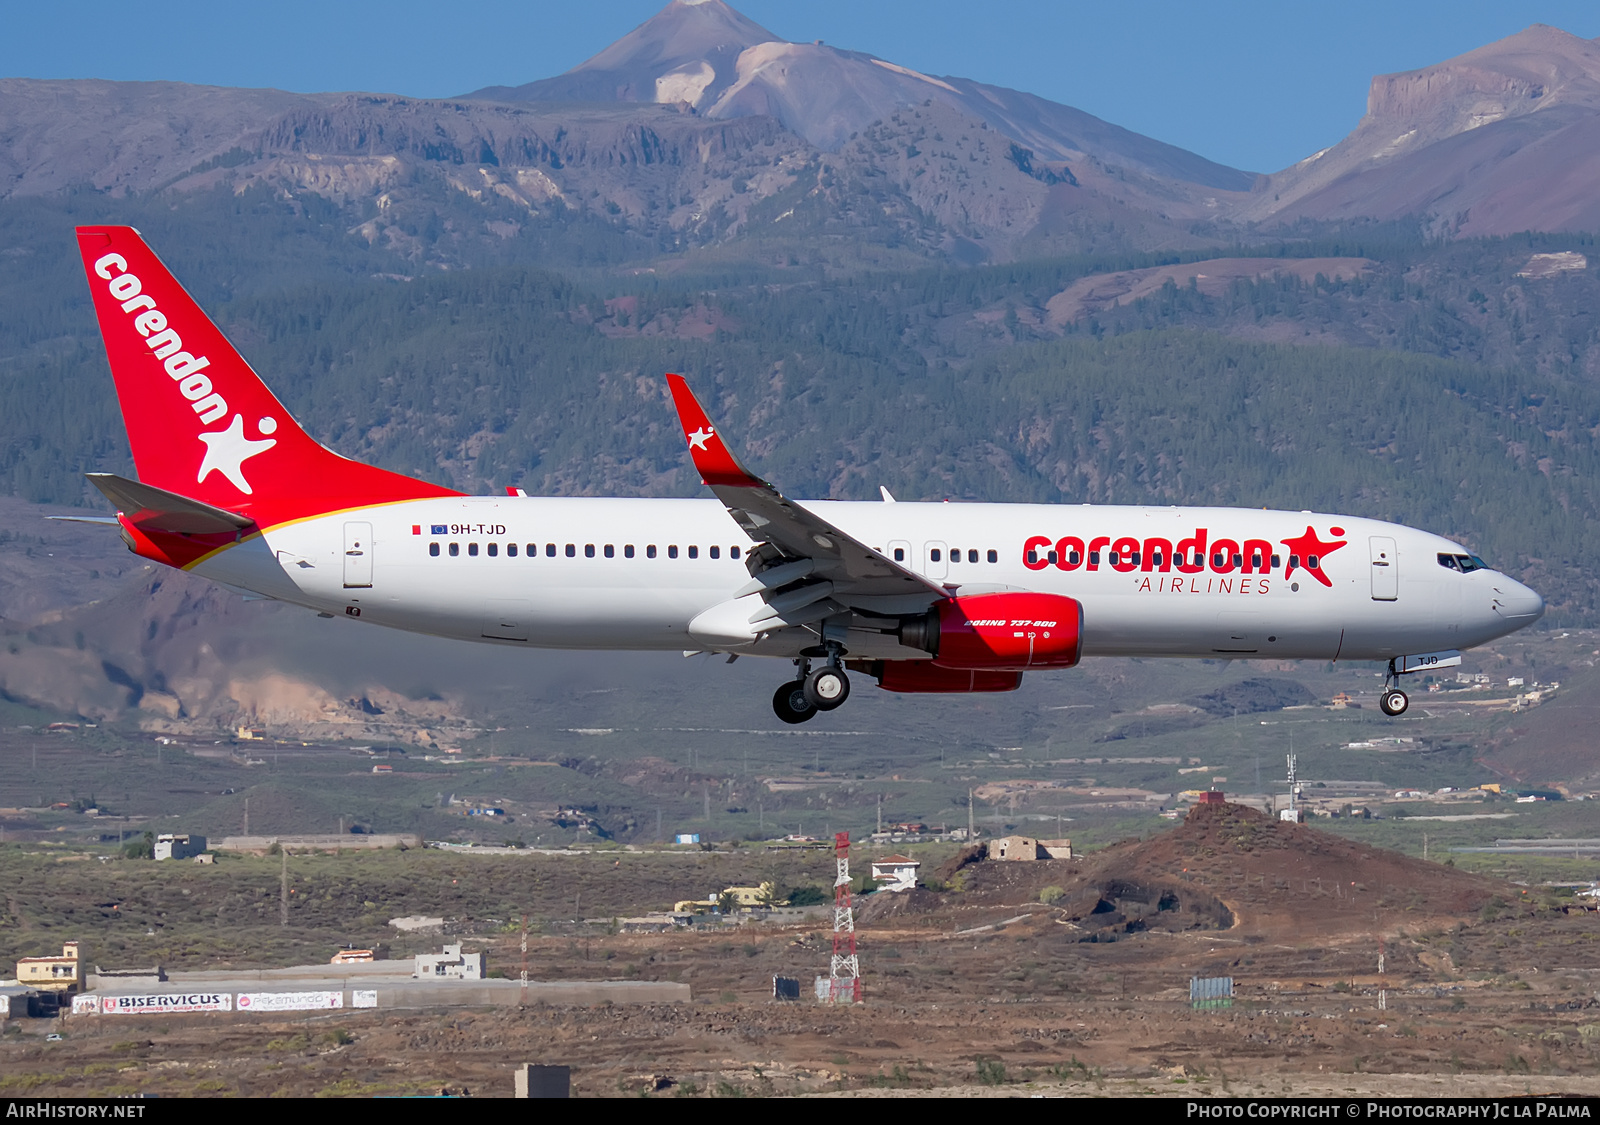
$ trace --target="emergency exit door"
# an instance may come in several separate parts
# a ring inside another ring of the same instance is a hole
[[[349,522],[344,525],[344,547],[343,584],[345,588],[368,588],[372,586],[373,563],[372,538],[372,524],[363,522]]]
[[[1396,542],[1393,538],[1373,536],[1369,539],[1371,579],[1371,596],[1373,600],[1397,600],[1398,588],[1398,575]]]

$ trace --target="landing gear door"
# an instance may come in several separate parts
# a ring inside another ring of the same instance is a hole
[[[363,522],[349,522],[344,525],[343,588],[370,588],[372,584],[373,569],[372,524]]]
[[[1375,536],[1369,539],[1371,579],[1371,596],[1373,600],[1397,601],[1398,587],[1398,558],[1395,539]]]
[[[926,542],[923,549],[922,572],[926,578],[936,581],[942,581],[948,573],[948,549],[945,543],[937,541]]]

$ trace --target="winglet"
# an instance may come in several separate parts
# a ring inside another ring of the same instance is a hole
[[[682,377],[667,373],[666,377],[695,467],[705,484],[751,487],[764,487],[765,483],[745,469],[729,450]]]

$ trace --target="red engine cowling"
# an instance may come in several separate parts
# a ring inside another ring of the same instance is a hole
[[[931,661],[883,661],[877,673],[880,688],[901,693],[961,693],[1014,691],[1021,685],[1022,673],[1011,671],[962,670],[941,667]]]
[[[1082,608],[1079,602],[1067,596],[1026,592],[1001,592],[958,597],[940,602],[926,615],[903,624],[899,633],[902,644],[929,652],[938,666],[949,669],[982,670],[1017,670],[1072,667],[1080,661],[1082,642]]]

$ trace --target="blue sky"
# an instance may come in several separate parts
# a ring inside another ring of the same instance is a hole
[[[785,39],[827,41],[935,74],[957,74],[1046,96],[1224,163],[1257,171],[1276,170],[1338,140],[1359,121],[1371,75],[1426,66],[1541,22],[1587,38],[1600,37],[1600,5],[1591,0],[1492,3],[1470,0],[1345,0],[1341,3],[1241,0],[1086,3],[1034,0],[743,0],[734,6]],[[0,42],[0,76],[161,80],[310,91],[355,89],[442,97],[493,84],[514,85],[567,70],[657,12],[665,0],[590,0],[582,4],[486,0],[458,7],[407,0],[358,4],[286,0],[249,4],[159,0],[12,4]]]

